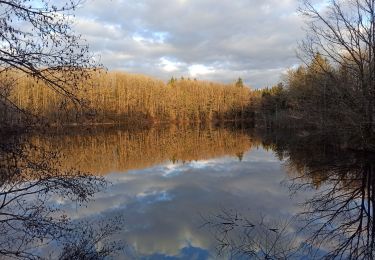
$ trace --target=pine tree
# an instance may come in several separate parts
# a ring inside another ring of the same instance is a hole
[[[235,84],[236,87],[240,87],[240,88],[244,87],[243,81],[242,78],[239,77]]]

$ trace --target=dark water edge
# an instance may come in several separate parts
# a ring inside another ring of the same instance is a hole
[[[138,129],[124,129],[120,127],[71,128],[42,134],[30,133],[19,138],[9,138],[1,143],[2,199],[18,198],[0,207],[2,238],[0,242],[0,252],[4,257],[18,254],[44,256],[48,255],[68,259],[80,254],[100,258],[111,256],[117,259],[201,259],[226,258],[231,255],[236,259],[273,257],[277,259],[304,259],[342,256],[351,259],[372,259],[375,227],[373,222],[374,154],[352,148],[344,130],[339,133],[280,129],[282,130],[258,129],[230,124],[220,127],[209,125],[184,126],[168,125]],[[9,250],[14,245],[25,250],[21,252]],[[10,212],[18,216],[16,220],[8,218]],[[25,193],[16,187],[31,187]],[[24,247],[20,247],[21,236]]]

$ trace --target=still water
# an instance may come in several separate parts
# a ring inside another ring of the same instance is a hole
[[[109,259],[310,259],[326,257],[336,258],[371,259],[373,255],[375,226],[373,222],[374,184],[375,186],[373,155],[344,151],[336,145],[334,136],[315,136],[307,134],[273,133],[242,129],[169,126],[142,130],[105,129],[99,130],[74,131],[29,137],[32,143],[49,151],[59,151],[58,167],[62,171],[74,169],[101,177],[107,183],[86,202],[79,203],[59,194],[55,194],[43,202],[59,210],[53,215],[64,213],[71,223],[89,223],[90,228],[75,235],[81,236],[103,227],[110,232],[90,245],[88,250],[99,251],[104,247],[111,251]],[[67,248],[67,241],[52,240],[31,250],[44,256],[57,257],[61,247]],[[79,247],[90,243],[74,240],[74,244]]]

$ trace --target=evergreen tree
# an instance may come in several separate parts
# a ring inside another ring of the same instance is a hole
[[[242,87],[240,88],[244,87],[243,81],[242,78],[239,77],[235,84],[236,87]]]

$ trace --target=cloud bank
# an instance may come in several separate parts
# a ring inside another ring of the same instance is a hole
[[[272,85],[278,81],[283,72],[300,62],[296,57],[297,42],[303,38],[304,33],[302,29],[303,23],[302,18],[296,11],[298,7],[298,0],[185,0],[88,0],[78,11],[76,16],[75,29],[87,39],[92,51],[100,57],[101,61],[107,68],[151,75],[165,80],[173,76],[177,77],[181,76],[223,82],[231,82],[241,76],[246,83],[256,88]]]

